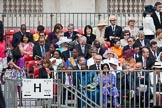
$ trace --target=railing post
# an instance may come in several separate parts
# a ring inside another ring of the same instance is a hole
[[[57,86],[57,98],[58,104],[58,108],[61,108],[61,87],[62,89],[61,85],[61,81],[59,80],[58,79]]]
[[[50,16],[51,28],[50,26],[51,30],[52,32],[53,26],[53,16],[54,16],[51,12]]]
[[[102,73],[101,69],[100,71],[100,108],[104,107],[103,106],[103,99],[102,101],[103,97],[103,89],[102,91],[103,86]]]
[[[156,70],[154,70],[153,73],[153,80],[154,78],[153,83],[153,104],[155,107],[156,103]]]

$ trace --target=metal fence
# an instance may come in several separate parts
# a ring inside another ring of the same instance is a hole
[[[61,108],[65,107],[84,108],[88,107],[95,108],[120,107],[124,108],[128,107],[130,108],[135,107],[142,108],[140,107],[146,108],[150,108],[154,105],[158,105],[156,104],[161,101],[161,96],[162,86],[161,77],[162,75],[160,71],[150,70],[151,71],[146,70],[136,71],[119,71],[115,74],[113,71],[109,71],[85,70],[60,70],[62,71],[53,72],[52,76],[53,78],[53,99],[22,99],[23,107],[33,108],[37,108],[42,107],[47,108],[56,107]],[[17,108],[20,101],[19,100],[21,96],[18,96],[17,88],[18,80],[6,80],[4,88],[4,95],[6,100],[7,108]],[[71,82],[67,83],[68,77],[71,77]]]
[[[97,25],[100,19],[104,19],[108,21],[108,23],[109,23],[108,19],[110,15],[114,15],[117,16],[117,20],[118,25],[122,26],[126,26],[127,25],[128,17],[132,16],[133,17],[136,19],[136,25],[137,27],[141,27],[142,25],[142,13],[110,13],[112,14],[106,13],[39,13],[35,14],[29,13],[0,13],[0,21],[1,19],[4,23],[4,27],[7,28],[15,29],[20,28],[20,25],[25,23],[27,25],[28,29],[36,29],[38,25],[42,24],[43,25],[47,28],[53,30],[54,25],[57,23],[61,23],[65,29],[67,26],[67,25],[71,23],[75,25],[76,28],[84,28],[86,24],[87,25],[91,25],[93,27]]]

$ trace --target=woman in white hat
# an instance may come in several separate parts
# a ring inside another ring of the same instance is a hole
[[[93,35],[94,33],[97,37],[101,37],[104,38],[105,32],[105,31],[107,24],[106,20],[102,20],[104,19],[100,20],[98,24],[96,25],[98,26],[93,29]]]
[[[55,50],[59,50],[62,54],[62,52],[67,50],[67,43],[71,42],[73,40],[66,38],[68,37],[60,37],[59,41],[56,43],[56,44],[60,47]]]
[[[153,94],[154,89],[153,91],[153,86],[155,82],[156,84],[156,105],[158,105],[162,106],[162,71],[161,73],[162,66],[160,62],[155,62],[153,68],[154,70],[155,71],[153,72],[149,73],[151,89],[151,90]],[[155,72],[155,79],[154,77],[154,73]]]
[[[103,63],[107,63],[108,64],[110,59],[113,58],[119,59],[118,58],[118,56],[113,52],[115,51],[110,50],[106,50],[104,54],[103,55],[104,59],[105,58],[103,61]]]
[[[139,32],[139,28],[135,27],[135,19],[133,17],[129,17],[128,20],[128,26],[124,27],[124,30],[129,30],[131,35],[130,36],[135,38],[136,40],[137,36],[138,32]]]

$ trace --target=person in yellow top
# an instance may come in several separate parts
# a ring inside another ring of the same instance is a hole
[[[37,34],[36,32],[33,36],[33,40],[34,42],[38,41],[40,32],[44,32],[44,28],[45,29],[43,25],[39,25],[37,28]],[[48,35],[46,35],[45,39],[47,39]]]
[[[120,41],[118,40],[113,40],[112,43],[112,47],[109,49],[115,52],[114,53],[118,56],[119,60],[121,57],[122,59],[123,49],[120,44]]]

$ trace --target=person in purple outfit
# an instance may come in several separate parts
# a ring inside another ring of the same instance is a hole
[[[120,107],[119,101],[118,100],[119,96],[118,89],[116,87],[116,79],[114,75],[110,73],[109,72],[109,65],[106,63],[101,66],[101,70],[103,70],[102,77],[101,76],[99,73],[98,78],[98,84],[102,83],[99,81],[101,81],[100,78],[102,78],[103,88],[102,87],[103,97],[103,106],[106,108],[107,106],[108,99],[112,99],[113,106],[118,107]]]

